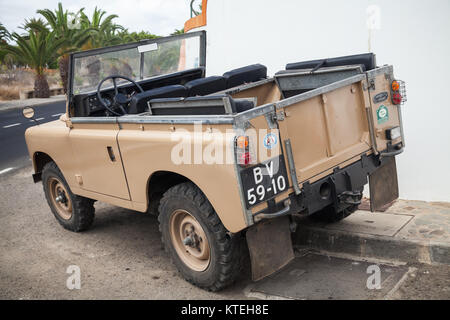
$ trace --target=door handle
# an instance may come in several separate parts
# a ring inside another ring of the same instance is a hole
[[[111,161],[113,162],[117,161],[116,160],[114,153],[114,152],[111,146],[107,146],[107,151]]]

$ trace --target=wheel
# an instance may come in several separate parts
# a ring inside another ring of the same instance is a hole
[[[210,291],[217,291],[233,283],[241,268],[240,250],[243,242],[240,234],[229,235],[205,195],[193,183],[182,183],[171,188],[166,192],[160,202],[159,215],[160,229],[165,250],[169,253],[176,267],[186,280],[197,286]]]
[[[76,232],[87,230],[93,223],[95,212],[94,205],[94,200],[75,195],[71,191],[60,170],[54,162],[49,162],[44,167],[42,173],[42,180],[44,192],[48,203],[52,212],[60,224],[66,229]]]

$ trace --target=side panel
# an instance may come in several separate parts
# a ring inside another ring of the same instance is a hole
[[[69,186],[75,185],[75,177],[74,173],[77,166],[77,162],[74,157],[69,141],[69,129],[64,121],[58,120],[54,121],[28,128],[25,133],[25,139],[27,144],[30,157],[33,161],[34,168],[36,172],[36,165],[34,161],[34,154],[37,152],[41,152],[46,154],[52,158],[58,166],[63,174]]]
[[[25,136],[30,156],[33,160],[33,165],[35,165],[33,157],[36,152],[41,152],[50,156],[55,162],[63,174],[73,193],[79,195],[89,198],[106,202],[118,206],[136,210],[145,211],[145,208],[140,207],[139,205],[135,206],[129,200],[125,200],[98,193],[85,190],[80,187],[75,177],[80,172],[79,163],[72,150],[70,143],[69,134],[70,130],[64,121],[58,120],[50,122],[26,129]]]
[[[118,140],[128,181],[133,182],[129,185],[132,202],[141,205],[147,205],[147,183],[152,174],[157,171],[167,171],[177,173],[193,181],[204,193],[216,211],[224,225],[230,232],[237,232],[247,227],[243,213],[233,161],[228,162],[226,153],[230,151],[230,141],[234,141],[234,134],[231,125],[202,125],[140,124],[129,124],[123,123],[118,136]],[[225,160],[224,164],[216,163],[221,159]],[[182,142],[184,140],[186,149],[183,149]],[[233,134],[227,137],[226,131]]]
[[[117,142],[117,136],[119,129],[117,124],[100,124],[74,124],[69,135],[72,148],[77,162],[76,175],[82,179],[77,181],[78,186],[84,190],[98,193],[126,200],[130,200],[126,178],[124,172],[119,148]]]

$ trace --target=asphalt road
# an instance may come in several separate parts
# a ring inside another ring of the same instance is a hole
[[[25,130],[29,127],[36,125],[35,121],[24,118],[22,114],[22,109],[11,109],[13,110],[0,111],[0,174],[11,170],[29,165],[30,161],[24,137]],[[45,104],[34,107],[35,111],[35,118],[38,123],[42,123],[57,120],[61,114],[65,112],[65,100],[56,102]]]

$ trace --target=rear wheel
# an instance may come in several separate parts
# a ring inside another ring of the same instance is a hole
[[[93,205],[94,201],[90,199],[75,195],[71,191],[60,170],[54,162],[49,162],[44,167],[42,173],[42,180],[45,196],[52,212],[60,224],[66,229],[76,232],[87,230],[93,223],[95,210]]]
[[[166,250],[170,255],[175,265],[186,280],[199,287],[212,291],[217,291],[231,284],[239,273],[241,261],[239,256],[242,243],[240,234],[229,235],[205,195],[193,183],[182,183],[171,188],[166,192],[160,202],[159,213],[160,230],[162,235],[162,240]]]

